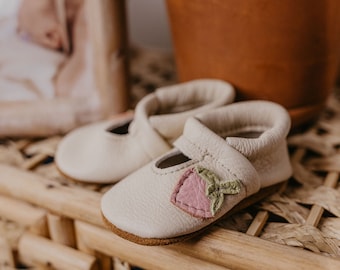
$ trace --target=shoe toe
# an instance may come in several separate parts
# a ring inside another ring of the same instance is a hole
[[[152,238],[167,239],[192,232],[192,227],[196,227],[200,221],[183,212],[177,208],[171,203],[170,196],[171,192],[176,184],[171,181],[164,181],[150,177],[140,182],[141,172],[139,169],[139,174],[133,174],[118,183],[102,197],[101,206],[102,213],[106,220],[110,223],[124,235],[126,233],[142,239]],[[149,167],[145,167],[141,169],[146,172]]]
[[[185,236],[192,233],[196,232],[210,224],[223,215],[225,211],[221,211],[213,218],[199,218],[192,215],[175,206],[172,200],[172,196],[177,186],[179,181],[187,171],[192,169],[196,164],[189,160],[186,165],[174,168],[164,172],[156,168],[154,163],[150,163],[139,170],[133,173],[115,185],[107,192],[103,196],[101,202],[101,209],[104,217],[114,232],[130,240],[139,239],[137,242],[148,242],[152,243],[153,239],[172,239]],[[243,190],[239,195],[235,196],[228,209],[246,195]]]
[[[96,139],[101,135],[108,123],[101,122],[76,129],[65,136],[58,146],[55,157],[55,161],[59,170],[66,176],[75,180],[79,180],[84,181],[89,180],[93,177],[93,173],[96,169],[95,164],[99,162],[98,158],[98,143]]]
[[[58,168],[63,174],[69,178],[83,182],[98,183],[112,183],[117,181],[128,174],[133,169],[151,160],[137,144],[137,140],[130,134],[115,134],[109,131],[109,128],[113,126],[112,121],[104,121],[79,128],[65,136],[58,146],[55,158]]]

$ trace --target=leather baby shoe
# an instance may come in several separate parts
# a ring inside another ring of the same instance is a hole
[[[278,104],[267,101],[249,101],[236,103],[204,113],[188,119],[185,125],[183,133],[174,143],[176,147],[128,176],[114,186],[102,197],[101,208],[104,219],[113,232],[128,240],[147,245],[156,245],[167,244],[182,240],[200,231],[217,220],[224,215],[240,202],[261,189],[287,180],[292,174],[286,140],[290,127],[290,118],[286,110]]]
[[[67,134],[61,141],[58,146],[55,157],[57,168],[66,176],[77,181],[96,183],[113,183],[149,162],[172,148],[172,142],[178,138],[182,133],[186,119],[190,116],[216,108],[232,102],[235,95],[234,89],[229,83],[218,80],[203,79],[161,88],[143,98],[136,106],[134,118],[127,122],[104,121],[81,127]]]

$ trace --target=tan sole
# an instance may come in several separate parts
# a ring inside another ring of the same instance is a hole
[[[205,231],[217,222],[219,221],[219,219],[214,222],[206,227],[198,231],[188,234],[172,238],[143,238],[127,232],[116,227],[108,220],[105,217],[102,212],[102,217],[105,223],[110,230],[119,236],[125,239],[138,244],[145,245],[153,246],[166,245],[172,244],[184,241],[200,234]],[[284,186],[286,185],[286,181],[275,185],[264,188],[255,194],[243,200],[222,217],[229,216],[259,201],[280,190]]]
[[[121,180],[117,181],[103,182],[92,180],[90,181],[86,181],[74,178],[70,176],[65,173],[58,167],[56,163],[55,163],[57,171],[66,179],[74,183],[79,184],[87,184],[91,185],[95,184],[100,185],[112,185],[120,181]]]

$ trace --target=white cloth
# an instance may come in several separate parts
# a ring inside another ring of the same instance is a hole
[[[26,38],[18,35],[16,31],[17,25],[16,16],[5,17],[0,17],[0,101],[23,101],[41,99],[50,99],[55,97],[55,92],[54,79],[61,65],[66,59],[65,55],[59,52],[48,49],[31,42]]]

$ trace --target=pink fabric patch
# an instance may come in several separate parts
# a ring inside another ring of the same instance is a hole
[[[207,197],[205,193],[206,187],[206,183],[192,168],[186,171],[182,176],[180,180],[176,186],[174,191],[171,197],[171,202],[181,209],[195,217],[202,218],[209,218],[213,217],[210,208],[210,201]]]

